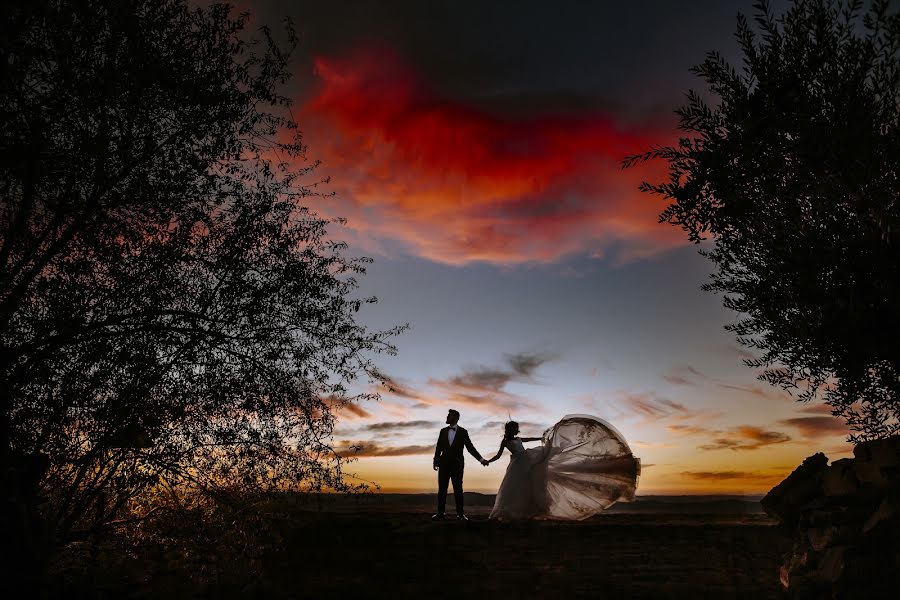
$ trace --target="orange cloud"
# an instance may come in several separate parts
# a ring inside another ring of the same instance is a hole
[[[442,97],[394,53],[382,48],[335,58],[318,57],[314,65],[321,85],[302,106],[299,120],[314,154],[320,159],[341,204],[335,207],[359,234],[379,240],[397,240],[416,255],[451,265],[481,260],[496,263],[548,262],[576,252],[622,261],[652,255],[683,243],[683,235],[672,227],[658,224],[659,202],[635,189],[642,179],[660,180],[664,164],[623,171],[618,167],[623,156],[671,138],[671,133],[620,126],[611,116],[597,113],[574,117],[539,115],[526,117],[497,114]]]
[[[362,419],[371,418],[372,414],[361,406],[356,402],[346,399],[342,399],[331,395],[322,399],[324,402],[337,417],[344,419]]]
[[[728,437],[715,438],[712,443],[699,446],[698,448],[704,450],[720,450],[724,449],[735,450],[755,450],[770,445],[784,443],[790,441],[791,437],[781,432],[768,430],[755,426],[746,425],[733,428],[727,431]]]

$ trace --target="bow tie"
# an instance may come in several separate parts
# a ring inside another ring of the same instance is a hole
[[[449,427],[449,430],[454,431],[458,430],[456,426],[451,426],[453,427]]]

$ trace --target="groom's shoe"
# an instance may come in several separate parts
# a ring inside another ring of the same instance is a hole
[[[469,521],[468,517],[464,514],[458,514],[457,516],[457,520],[464,521]]]
[[[436,521],[443,520],[445,518],[443,513],[434,514],[431,518],[432,521]]]

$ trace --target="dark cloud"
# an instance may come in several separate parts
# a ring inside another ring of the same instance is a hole
[[[671,424],[666,427],[670,432],[678,434],[699,435],[717,434],[720,431],[697,425],[683,424]]]
[[[491,369],[472,369],[462,374],[451,377],[448,381],[453,385],[471,388],[477,388],[497,391],[506,385],[512,377],[512,374],[506,371]]]
[[[695,367],[689,366],[679,366],[671,369],[660,376],[663,380],[673,385],[699,387],[705,385],[715,386],[721,389],[744,392],[762,398],[784,397],[776,389],[760,385],[741,385],[707,375]]]
[[[683,404],[662,398],[663,399],[658,399],[660,403],[678,412],[682,413],[686,413],[690,410]]]
[[[831,416],[812,416],[808,417],[803,417],[791,418],[779,421],[780,424],[797,429],[805,438],[814,438],[826,436],[832,436],[836,434],[848,434],[849,430],[845,422],[841,419]]]
[[[662,375],[662,379],[674,385],[696,386],[703,382],[709,381],[712,379],[692,366],[681,366],[670,370]]]
[[[507,361],[513,372],[519,376],[526,378],[531,378],[539,367],[557,358],[557,355],[542,353],[518,353],[506,355]]]
[[[625,395],[624,400],[625,407],[632,412],[652,420],[656,420],[674,415],[683,416],[690,414],[689,409],[683,404],[658,396],[654,393],[629,393]]]
[[[662,379],[673,385],[683,385],[687,386],[691,385],[695,385],[693,381],[677,373],[668,372],[662,375]]]
[[[540,367],[550,361],[556,359],[556,355],[549,353],[523,353],[506,354],[504,358],[505,365],[498,367],[477,365],[465,368],[460,374],[451,376],[445,379],[429,378],[427,384],[437,389],[427,391],[414,388],[406,383],[383,373],[378,373],[383,383],[376,386],[374,391],[415,402],[408,408],[417,409],[429,409],[436,406],[452,407],[456,405],[509,410],[536,408],[534,404],[505,390],[508,382],[534,382],[534,376]],[[412,421],[427,426],[433,426],[433,423],[422,421]],[[374,425],[372,431],[377,430],[378,424]]]
[[[775,390],[758,385],[751,385],[747,386],[730,384],[722,382],[718,382],[718,386],[723,389],[733,390],[745,392],[762,398],[767,398],[779,395]]]
[[[754,354],[745,348],[740,346],[732,345],[729,348],[733,355],[742,360],[752,360],[757,358]]]
[[[692,366],[687,365],[673,368],[661,376],[664,380],[676,385],[684,385],[697,386],[704,382],[714,381],[713,379]]]
[[[378,386],[378,392],[385,393],[397,397],[414,400],[421,400],[421,394],[411,388],[407,385],[390,376],[380,373],[383,383]]]
[[[837,434],[849,435],[849,429],[843,418],[832,415],[832,408],[822,403],[812,403],[803,405],[799,412],[806,416],[792,418],[781,420],[777,423],[793,428],[801,433],[805,438],[810,439],[822,437],[832,437]]]
[[[346,441],[341,443],[335,448],[335,452],[345,458],[358,457],[384,457],[418,455],[430,454],[434,452],[434,446],[428,445],[389,446],[370,441]]]
[[[429,384],[437,388],[437,393],[427,401],[430,407],[453,408],[459,411],[463,407],[471,407],[483,410],[488,409],[494,409],[506,411],[516,410],[525,407],[529,408],[533,406],[530,402],[502,391],[487,390],[483,393],[474,393],[462,390],[469,389],[459,387],[448,381],[430,379]],[[463,419],[465,411],[461,410]]]
[[[512,371],[482,367],[470,367],[461,374],[444,379],[428,378],[428,384],[439,389],[435,394],[433,390],[425,391],[416,389],[409,385],[394,378],[381,374],[384,383],[376,387],[376,392],[415,401],[409,408],[419,410],[432,408],[436,406],[451,408],[455,405],[472,406],[483,408],[492,406],[506,410],[522,408],[533,408],[533,404],[504,391],[505,384],[514,379],[524,381],[528,378],[522,378]]]
[[[780,477],[761,473],[741,471],[684,471],[679,474],[692,479],[707,481],[716,481],[742,479],[757,480],[768,480]]]
[[[711,443],[698,446],[699,449],[711,451],[724,449],[735,450],[755,450],[769,445],[783,443],[790,441],[791,437],[782,432],[766,430],[755,426],[741,426],[727,430],[726,437],[715,438]]]
[[[506,355],[505,359],[508,366],[499,368],[482,366],[468,368],[461,374],[450,378],[448,382],[457,386],[487,391],[498,391],[511,381],[531,381],[537,370],[543,365],[555,359],[555,355],[544,353],[515,353]]]
[[[411,429],[419,429],[432,428],[437,426],[440,424],[430,421],[416,420],[414,421],[386,422],[373,423],[363,427],[364,430],[381,432],[388,431]]]
[[[686,68],[702,60],[708,50],[718,48],[727,55],[736,45],[731,35],[735,21],[735,5],[717,0],[677,3],[664,0],[636,3],[570,2],[553,10],[537,0],[518,1],[513,12],[506,3],[478,2],[423,2],[419,0],[316,2],[298,2],[291,0],[254,0],[251,5],[257,23],[276,26],[285,15],[294,17],[302,42],[298,68],[301,84],[307,83],[302,76],[309,70],[307,54],[343,54],[362,43],[389,44],[416,64],[442,93],[504,114],[553,110],[562,113],[582,112],[601,108],[626,110],[655,101],[666,108],[681,100],[681,91],[696,84]],[[648,81],[654,93],[648,93]]]
[[[513,382],[533,383],[536,372],[541,366],[555,359],[555,355],[544,353],[517,353],[505,355],[506,367],[471,366],[463,370],[461,374],[444,379],[430,378],[428,383],[442,391],[435,399],[423,400],[432,404],[449,405],[458,404],[483,408],[496,408],[504,410],[537,409],[534,403],[509,392],[505,389],[508,383]]]
[[[746,449],[752,449],[748,447],[745,447],[741,441],[728,438],[717,438],[711,443],[698,446],[699,449],[704,450],[716,450],[729,449],[733,450]]]

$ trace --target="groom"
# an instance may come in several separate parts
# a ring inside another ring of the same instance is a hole
[[[452,479],[457,515],[458,520],[469,521],[464,512],[463,485],[464,460],[462,450],[464,446],[482,465],[486,466],[490,463],[480,455],[473,445],[466,430],[458,425],[460,414],[457,410],[449,409],[446,420],[447,426],[440,431],[434,455],[433,468],[438,471],[438,503],[437,514],[433,515],[432,520],[444,520],[444,515],[448,488],[448,484]]]

